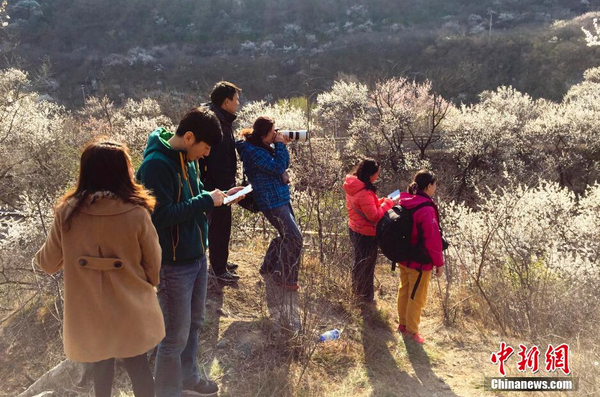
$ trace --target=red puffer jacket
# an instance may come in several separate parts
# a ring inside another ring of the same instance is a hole
[[[348,213],[350,229],[357,233],[368,236],[375,236],[376,232],[375,227],[377,223],[390,208],[394,205],[393,201],[387,198],[378,198],[374,192],[365,188],[365,184],[353,175],[347,175],[343,187],[346,193],[346,205]],[[356,210],[362,212],[364,216],[356,212]]]
[[[432,199],[425,194],[421,192],[416,195],[405,193],[401,193],[401,204],[404,208],[411,209],[425,202],[430,202],[435,206],[426,206],[419,209],[413,213],[413,227],[411,235],[411,244],[417,244],[418,240],[418,227],[422,227],[424,245],[432,259],[431,263],[422,265],[422,270],[426,271],[431,270],[435,267],[440,267],[444,265],[444,261],[442,251],[442,244],[439,225],[439,217],[437,209]],[[415,262],[401,262],[404,266],[415,269],[419,269],[422,264]]]

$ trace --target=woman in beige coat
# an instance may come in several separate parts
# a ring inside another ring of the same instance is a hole
[[[124,145],[108,141],[96,141],[87,145],[82,153],[79,177],[76,188],[66,194],[58,203],[52,228],[46,242],[33,259],[46,273],[53,274],[64,268],[64,346],[67,357],[74,361],[94,363],[94,388],[96,397],[110,396],[114,372],[114,358],[123,358],[132,383],[135,397],[154,397],[154,382],[147,362],[146,353],[157,345],[165,335],[164,321],[153,286],[158,285],[161,255],[158,238],[150,217],[156,200],[140,185],[133,181],[133,169],[128,151]]]

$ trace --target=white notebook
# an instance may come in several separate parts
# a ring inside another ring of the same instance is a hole
[[[251,183],[245,187],[231,196],[227,196],[224,200],[224,205],[227,205],[241,196],[245,195],[253,191]]]

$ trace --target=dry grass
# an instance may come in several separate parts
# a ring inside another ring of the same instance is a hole
[[[302,325],[302,332],[294,334],[273,317],[274,308],[270,307],[267,297],[269,282],[258,275],[258,268],[266,248],[266,240],[256,239],[250,245],[234,247],[231,260],[240,265],[239,272],[243,277],[237,288],[210,283],[207,305],[207,317],[200,336],[199,361],[211,378],[219,383],[221,396],[432,396],[469,396],[496,395],[483,390],[483,377],[497,375],[497,369],[488,359],[503,338],[470,317],[469,312],[478,301],[456,307],[455,325],[451,328],[444,328],[440,295],[435,284],[430,287],[429,303],[423,314],[422,332],[428,342],[422,347],[404,341],[397,331],[395,297],[400,272],[392,272],[384,260],[376,268],[377,308],[367,308],[355,305],[349,292],[349,265],[341,260],[323,267],[312,253],[307,252],[301,275],[302,289],[296,300]],[[38,310],[31,310],[3,330],[1,346],[8,354],[2,356],[0,382],[5,395],[14,396],[28,384],[23,372],[35,379],[63,358],[58,329],[59,325],[48,313],[41,317]],[[573,373],[580,378],[580,387],[588,393],[596,391],[600,372],[598,347],[590,349],[590,335],[580,335],[576,342],[572,343]],[[128,379],[122,367],[117,373],[114,396],[132,396]],[[322,344],[317,342],[318,334],[332,328],[344,329],[340,340]],[[522,340],[505,340],[513,346],[526,342]],[[549,336],[548,340],[556,343],[561,341]]]

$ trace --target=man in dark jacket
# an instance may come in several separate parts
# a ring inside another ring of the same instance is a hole
[[[211,103],[207,105],[215,114],[219,120],[223,134],[222,142],[212,147],[210,155],[205,158],[201,165],[202,169],[203,181],[207,190],[219,189],[225,191],[235,186],[235,182],[237,166],[237,160],[232,126],[239,103],[240,88],[229,82],[221,81],[216,83],[211,93]],[[209,230],[208,234],[209,248],[209,255],[212,272],[218,280],[228,283],[238,282],[239,277],[235,272],[237,265],[228,263],[229,247],[232,220],[231,206],[221,206],[208,213],[209,219]]]

